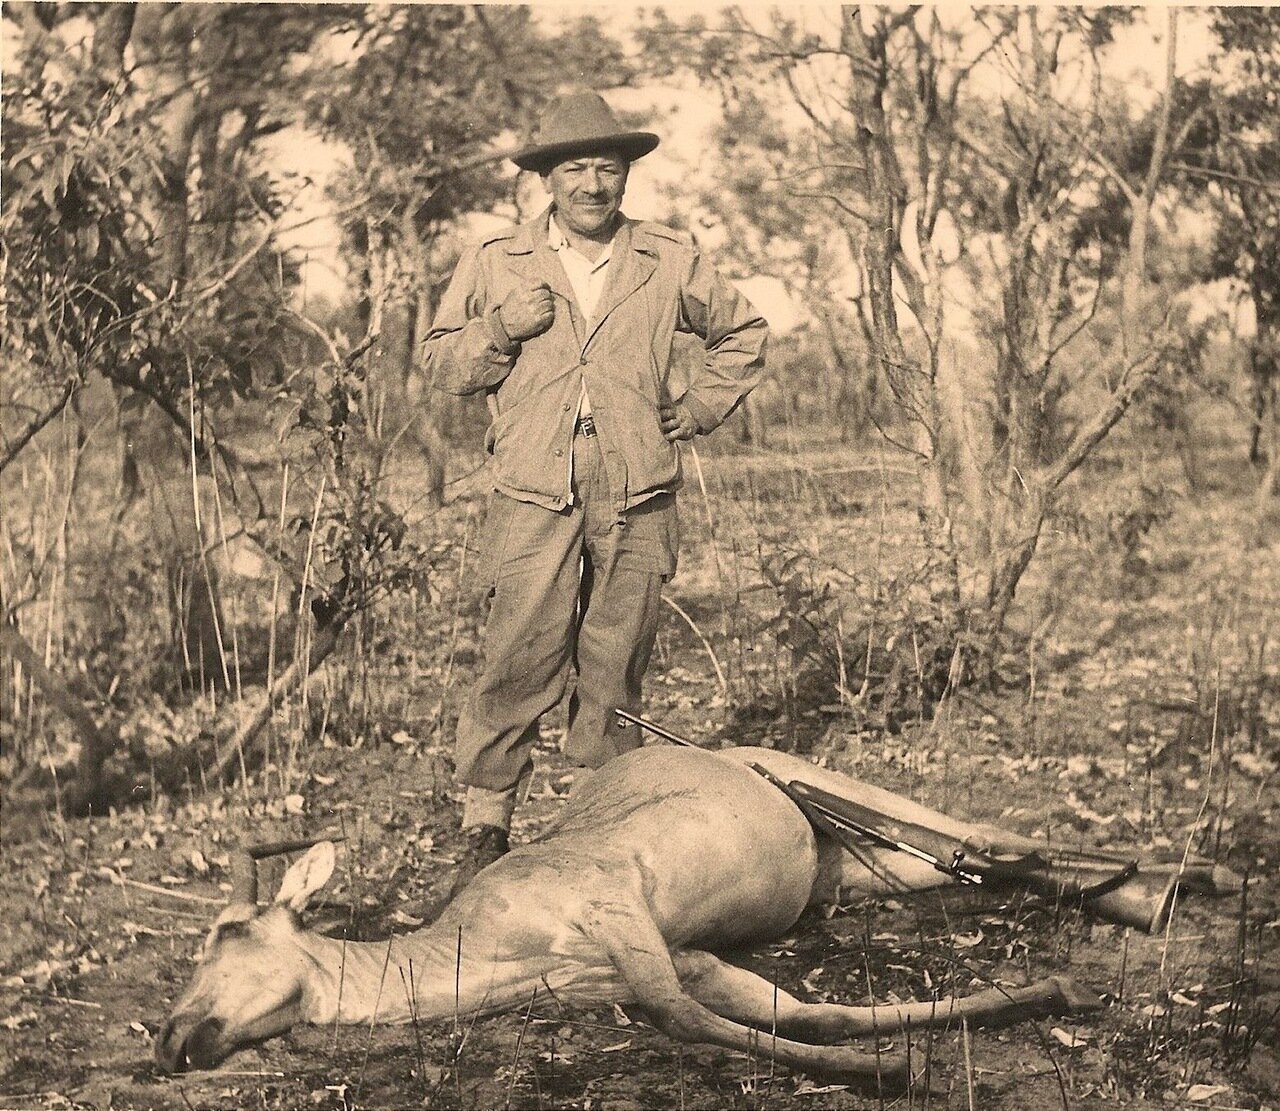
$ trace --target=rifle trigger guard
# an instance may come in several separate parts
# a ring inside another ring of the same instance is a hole
[[[963,848],[957,847],[953,852],[949,866],[945,870],[962,883],[974,885],[981,885],[983,881],[982,874],[975,870],[964,867],[965,853]]]

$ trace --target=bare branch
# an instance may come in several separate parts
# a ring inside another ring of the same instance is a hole
[[[1197,166],[1179,162],[1171,162],[1169,168],[1181,172],[1212,179],[1218,179],[1248,186],[1259,191],[1280,195],[1280,183],[1267,181],[1214,168]]]
[[[1046,495],[1051,495],[1084,461],[1126,413],[1142,388],[1153,374],[1157,365],[1157,352],[1149,349],[1134,362],[1124,368],[1120,381],[1104,406],[1080,428],[1058,459],[1038,475],[1038,488]]]
[[[826,121],[822,120],[812,108],[796,84],[794,73],[790,66],[783,70],[782,75],[794,103],[808,119],[813,126],[830,139],[834,138],[832,126]]]
[[[1166,21],[1167,29],[1165,87],[1150,161],[1144,184],[1144,194],[1150,201],[1154,196],[1164,169],[1165,155],[1168,146],[1176,78],[1177,28],[1178,15],[1177,7],[1170,6],[1166,11]]]
[[[1098,278],[1089,308],[1083,315],[1080,321],[1066,333],[1060,342],[1051,346],[1046,353],[1046,360],[1051,363],[1065,347],[1073,341],[1089,324],[1095,317],[1101,302],[1101,297],[1105,284],[1100,267]]]
[[[79,378],[69,377],[51,406],[35,415],[15,438],[6,445],[0,457],[0,474],[5,470],[38,432],[63,411],[80,385]]]
[[[790,195],[798,199],[824,200],[831,203],[848,215],[864,223],[869,223],[871,219],[871,214],[868,210],[857,208],[836,194],[830,193],[821,193],[789,191]]]
[[[1099,150],[1094,150],[1090,156],[1108,175],[1123,193],[1131,206],[1138,204],[1140,198],[1138,193],[1128,181],[1120,170]]]
[[[273,233],[272,225],[267,225],[247,251],[220,277],[201,289],[191,294],[187,306],[189,310],[225,290],[236,277],[261,251],[269,242]]]

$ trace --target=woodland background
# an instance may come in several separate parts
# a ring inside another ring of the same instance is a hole
[[[537,9],[502,6],[5,3],[3,123],[3,370],[0,390],[0,778],[5,794],[5,1026],[14,1064],[0,1078],[4,1101],[69,1096],[91,1105],[119,1080],[135,1105],[181,1105],[175,1090],[139,1073],[160,1007],[145,989],[159,962],[176,989],[175,941],[199,934],[161,892],[144,916],[126,882],[216,894],[229,842],[357,825],[362,855],[338,892],[377,929],[396,929],[397,903],[443,882],[456,841],[449,746],[478,648],[482,603],[469,574],[485,492],[483,401],[433,393],[416,367],[422,338],[461,248],[484,227],[537,212],[542,192],[504,160],[557,91],[593,87],[668,141],[639,213],[688,230],[776,318],[768,381],[720,432],[685,452],[684,549],[650,682],[652,715],[705,741],[788,746],[972,817],[999,817],[1026,832],[1202,852],[1271,881],[1173,975],[1169,947],[1151,954],[1146,992],[1080,1049],[1035,1043],[1081,1064],[1038,1074],[994,1066],[979,1106],[1033,1106],[1009,1076],[1049,1075],[1046,1100],[1184,1098],[1258,1107],[1275,1093],[1275,899],[1280,571],[1280,16],[1276,9],[962,8]],[[510,1066],[504,1097],[539,1105],[645,1100],[633,1066],[586,1044],[576,1072],[551,1055]],[[365,1104],[494,1105],[451,1057],[446,1084],[416,1062],[374,1065]],[[992,963],[1032,949],[1068,961],[1081,924],[1017,920],[977,932]],[[689,1105],[854,1099],[742,1082],[705,1054]],[[290,1077],[248,1083],[265,1105],[353,1098],[358,1084]],[[534,832],[573,777],[551,754],[562,722],[550,721]],[[927,954],[896,991],[928,990]],[[324,249],[303,245],[315,226],[334,231]],[[1231,966],[1212,981],[1198,961]]]

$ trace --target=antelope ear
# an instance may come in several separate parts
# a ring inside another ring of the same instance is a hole
[[[305,855],[289,867],[284,876],[274,902],[285,905],[296,912],[302,911],[310,897],[322,888],[334,871],[336,859],[335,844],[331,841],[320,841],[311,847]]]

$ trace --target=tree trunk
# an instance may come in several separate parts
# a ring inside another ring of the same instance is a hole
[[[985,560],[991,552],[990,514],[983,471],[975,447],[975,431],[968,411],[966,387],[961,378],[958,360],[953,349],[947,357],[940,360],[936,387],[955,457],[955,465],[963,493],[962,497],[975,557]]]
[[[0,621],[0,647],[14,657],[30,675],[49,705],[74,727],[81,740],[81,754],[78,770],[78,780],[66,799],[73,813],[105,813],[105,800],[103,796],[102,771],[107,758],[115,747],[115,739],[99,727],[88,709],[63,680],[46,666],[39,656],[26,642],[16,628],[7,622]]]
[[[443,505],[449,447],[446,429],[452,424],[457,412],[455,399],[441,391],[431,389],[430,384],[421,380],[420,357],[434,314],[433,298],[427,284],[428,276],[422,276],[423,286],[415,294],[408,333],[410,350],[406,353],[405,379],[413,383],[414,388],[409,395],[416,410],[416,422],[420,441],[426,455],[426,491],[428,504],[435,509]]]
[[[161,178],[157,216],[157,229],[160,248],[158,273],[163,295],[180,288],[186,276],[190,214],[188,208],[188,175],[199,116],[200,100],[190,67],[192,42],[202,16],[195,10],[202,6],[172,5],[144,5],[136,20],[135,46],[139,62],[150,76],[150,100],[165,107],[156,121],[159,143],[158,156]]]
[[[1275,463],[1275,450],[1271,450],[1269,458],[1264,445],[1268,438],[1273,438],[1270,427],[1280,420],[1277,403],[1280,392],[1280,313],[1269,303],[1277,296],[1275,292],[1254,288],[1253,295],[1256,323],[1255,335],[1249,355],[1250,403],[1252,419],[1249,441],[1249,462],[1256,467]]]
[[[219,779],[238,762],[243,763],[252,752],[259,736],[280,703],[294,688],[305,685],[314,671],[328,658],[336,646],[344,625],[343,619],[314,632],[305,661],[300,657],[292,662],[257,700],[244,722],[215,759],[212,770],[214,779]]]
[[[113,3],[100,6],[95,19],[91,57],[104,91],[119,78],[124,66],[123,55],[132,34],[136,10],[135,3]]]

